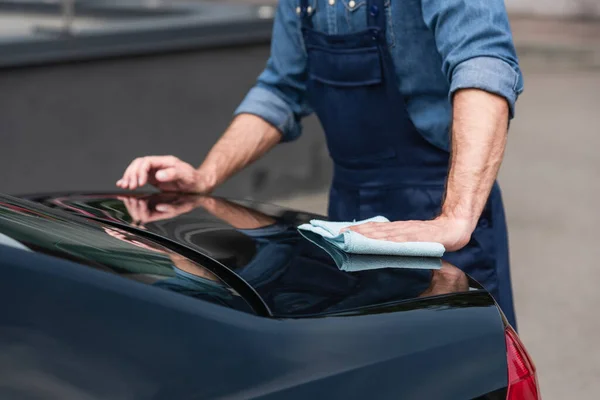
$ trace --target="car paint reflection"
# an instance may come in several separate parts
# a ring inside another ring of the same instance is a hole
[[[301,237],[296,230],[296,225],[313,216],[298,217],[280,209],[272,209],[269,214],[248,203],[236,202],[215,197],[160,193],[148,195],[95,195],[49,198],[44,203],[75,212],[82,216],[92,215],[96,218],[103,218],[106,214],[135,230],[139,229],[166,237],[190,247],[217,260],[233,270],[255,289],[268,306],[271,313],[277,316],[295,316],[342,312],[367,305],[431,297],[470,291],[470,279],[459,269],[444,260],[441,270],[414,270],[408,269],[347,272],[338,271],[328,254]]]

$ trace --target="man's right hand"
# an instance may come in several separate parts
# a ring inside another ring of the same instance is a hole
[[[204,177],[191,165],[173,156],[149,156],[135,159],[128,167],[123,176],[116,184],[119,188],[133,190],[143,186],[147,183],[152,185],[162,191],[171,191],[193,193],[206,193],[210,192],[210,188],[206,183]]]

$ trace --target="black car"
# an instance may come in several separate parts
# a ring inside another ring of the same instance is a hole
[[[455,266],[442,262],[442,269],[420,269],[408,259],[399,260],[397,268],[365,268],[352,271],[341,270],[325,251],[299,235],[296,226],[318,216],[247,201],[233,201],[210,197],[163,194],[70,194],[13,197],[0,195],[0,298],[3,306],[0,330],[0,399],[520,399],[539,399],[535,367],[514,330],[509,326],[490,294]]]

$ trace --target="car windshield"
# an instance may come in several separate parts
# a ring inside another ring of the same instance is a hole
[[[110,225],[86,223],[79,223],[34,208],[24,207],[22,203],[0,198],[0,232],[3,238],[0,244],[5,244],[59,257],[158,287],[245,311],[252,311],[240,295],[207,268],[161,245]]]

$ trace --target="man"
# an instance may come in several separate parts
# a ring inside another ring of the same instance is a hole
[[[478,279],[496,298],[511,324],[515,325],[508,259],[508,243],[500,190],[495,182],[505,148],[509,119],[513,116],[515,102],[523,86],[503,0],[471,1],[451,0],[280,0],[274,26],[271,55],[266,68],[237,110],[233,122],[198,169],[172,156],[139,158],[133,161],[116,185],[130,190],[150,183],[162,190],[208,193],[231,176],[263,155],[280,142],[291,141],[301,134],[301,118],[315,111],[323,126],[329,150],[335,165],[329,205],[329,217],[334,220],[360,220],[382,214],[395,222],[365,224],[351,229],[371,238],[398,241],[432,241],[442,243],[449,252],[445,258]]]

